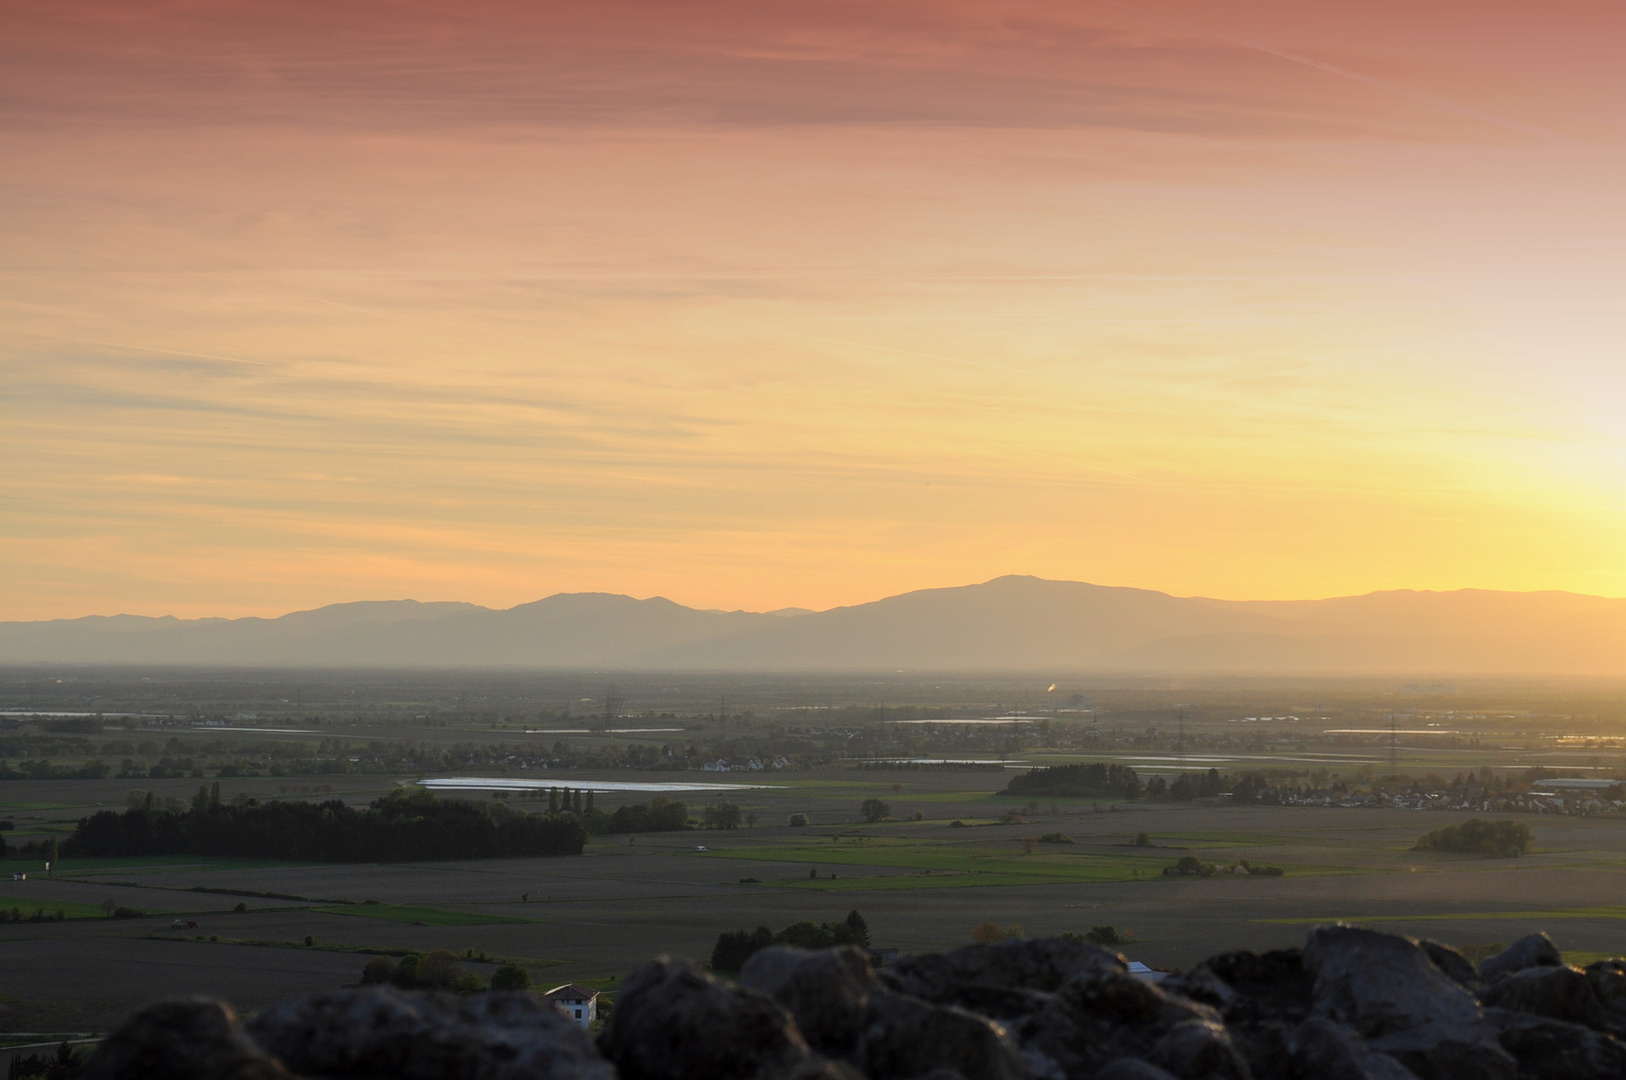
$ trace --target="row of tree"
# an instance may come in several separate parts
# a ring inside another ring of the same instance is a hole
[[[843,920],[821,923],[804,921],[791,924],[775,934],[767,926],[759,926],[754,931],[742,930],[721,933],[712,951],[711,966],[714,971],[738,972],[753,954],[772,945],[782,945],[807,949],[821,949],[841,945],[851,945],[866,950],[870,945],[868,925],[858,911],[852,909]]]
[[[1133,769],[1126,766],[1098,762],[1035,769],[1013,776],[1007,785],[1006,794],[1029,796],[1091,798],[1130,801],[1140,798],[1161,801],[1191,801],[1198,798],[1211,798],[1228,791],[1236,802],[1272,801],[1270,781],[1263,772],[1245,772],[1239,775],[1223,775],[1211,768],[1205,772],[1182,772],[1171,782],[1155,776],[1143,784]]]
[[[432,792],[399,790],[358,810],[338,800],[315,803],[301,801],[220,803],[217,790],[201,788],[191,807],[185,811],[138,806],[123,812],[103,811],[82,820],[64,846],[64,855],[75,857],[185,854],[339,862],[407,861],[581,854],[588,834],[574,817],[527,814],[498,803],[438,799]]]

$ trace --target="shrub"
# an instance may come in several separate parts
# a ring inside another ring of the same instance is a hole
[[[1480,855],[1487,857],[1517,857],[1526,853],[1534,837],[1529,825],[1511,820],[1488,821],[1475,818],[1462,823],[1434,830],[1421,837],[1414,846],[1414,850],[1428,850]]]
[[[790,815],[789,820],[789,825],[793,827],[806,827],[809,822],[806,813],[795,813]]]
[[[397,968],[396,962],[389,956],[375,956],[368,960],[362,969],[361,982],[365,985],[375,985],[387,983],[392,981]]]
[[[1135,940],[1132,934],[1117,931],[1115,927],[1109,924],[1095,926],[1083,935],[1083,941],[1100,946],[1114,946],[1131,943]]]
[[[1133,846],[1142,847],[1149,847],[1153,846],[1148,833],[1143,832],[1137,834],[1133,841]]]
[[[1037,840],[1042,843],[1059,844],[1073,844],[1076,842],[1069,836],[1059,832],[1053,832],[1042,835]]]
[[[860,808],[860,814],[867,823],[879,823],[890,817],[891,811],[890,806],[885,802],[877,798],[872,798],[862,801]]]
[[[531,981],[528,971],[519,965],[508,963],[499,966],[492,976],[490,986],[494,991],[523,991],[529,989]]]
[[[991,944],[1006,940],[1021,939],[1025,935],[1022,926],[1015,923],[1002,927],[998,924],[993,922],[984,922],[979,924],[973,929],[972,936],[973,941],[983,944]]]
[[[142,910],[123,906],[119,906],[112,911],[110,917],[116,919],[129,919],[144,918],[146,913]]]

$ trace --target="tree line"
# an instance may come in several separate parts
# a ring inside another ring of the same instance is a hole
[[[721,933],[710,956],[712,970],[737,973],[755,952],[773,945],[783,945],[807,949],[821,949],[841,945],[850,945],[866,950],[870,943],[868,925],[858,911],[852,909],[844,919],[825,923],[803,921],[791,924],[775,934],[767,926],[759,926],[754,931],[740,930]]]
[[[222,803],[216,788],[201,788],[187,810],[159,809],[153,800],[124,812],[102,811],[81,820],[62,850],[67,857],[93,857],[183,854],[335,862],[364,862],[572,855],[581,853],[588,833],[574,817],[527,814],[501,804],[439,798],[431,792],[398,790],[360,810],[335,799],[319,803],[298,801]]]

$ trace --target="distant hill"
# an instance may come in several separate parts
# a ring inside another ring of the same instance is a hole
[[[560,594],[502,611],[459,603],[376,602],[335,605],[272,619],[183,619],[124,616],[0,624],[0,664],[64,663],[209,666],[508,667],[740,670],[1097,671],[1175,674],[1525,674],[1626,675],[1626,601],[1565,593],[1389,591],[1334,599],[1279,602],[1180,598],[1154,591],[1009,576],[972,586],[916,591],[860,605],[812,613],[793,608],[764,613],[695,610],[661,598],[641,600],[615,594]]]

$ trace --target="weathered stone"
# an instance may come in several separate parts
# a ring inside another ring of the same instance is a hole
[[[1217,1009],[1223,1014],[1242,1003],[1240,994],[1228,983],[1217,975],[1203,963],[1160,985],[1167,992],[1173,992]]]
[[[1475,967],[1460,951],[1451,946],[1423,938],[1417,943],[1434,965],[1454,981],[1472,991],[1478,988],[1480,981]]]
[[[1177,1024],[1164,1033],[1151,1049],[1150,1060],[1183,1080],[1251,1080],[1251,1072],[1236,1050],[1223,1027],[1211,1021],[1193,1020]]]
[[[264,1009],[247,1024],[247,1034],[261,1047],[307,1077],[363,1080],[614,1080],[614,1073],[583,1030],[552,1005],[529,993],[451,995],[365,989],[326,991],[286,1000]]]
[[[1531,1014],[1494,1009],[1486,1009],[1487,1018],[1498,1030],[1501,1044],[1518,1062],[1520,1080],[1619,1080],[1626,1075],[1626,1043],[1583,1026]]]
[[[813,1049],[833,1057],[850,1058],[855,1053],[857,1041],[865,1023],[871,995],[888,992],[875,977],[867,956],[850,947],[812,951],[772,946],[751,956],[741,972],[740,985],[771,997],[791,1012],[801,1033]]]
[[[990,990],[1054,992],[1070,979],[1082,973],[1097,970],[1126,971],[1122,958],[1098,947],[1055,937],[966,946],[940,954],[905,957],[881,971],[878,976],[893,989],[934,1003],[977,1007],[973,1002],[988,1003]],[[1028,1000],[1018,996],[1013,1001]]]
[[[741,985],[769,996],[788,1009],[811,1047],[822,1053],[852,1061],[878,1080],[908,1080],[934,1071],[953,1070],[965,1080],[1000,1080],[1027,1075],[1017,1048],[1001,1026],[982,1015],[955,1007],[938,1005],[886,989],[875,976],[866,957],[849,947],[816,951],[772,947],[754,955],[741,973]]]
[[[765,1080],[812,1068],[817,1064],[790,1014],[771,998],[751,990],[725,985],[682,960],[662,957],[637,971],[623,982],[608,1029],[600,1043],[624,1080]]]
[[[1135,1058],[1119,1058],[1109,1063],[1093,1075],[1095,1080],[1182,1080],[1164,1069],[1143,1060]]]
[[[196,999],[158,1003],[136,1013],[102,1042],[89,1062],[85,1076],[91,1080],[289,1080],[290,1073],[243,1036],[229,1007],[218,1001]]]
[[[867,1019],[857,1047],[855,1062],[872,1080],[908,1080],[942,1068],[954,1069],[967,1080],[1020,1080],[1029,1074],[1015,1044],[1001,1026],[983,1016],[952,1006],[940,1006],[894,992],[872,995]]]
[[[1472,994],[1443,974],[1419,947],[1407,938],[1343,925],[1313,928],[1304,952],[1304,968],[1314,976],[1315,1012],[1353,1027],[1375,1049],[1391,1055],[1424,1080],[1470,1076],[1480,1080],[1513,1077],[1516,1065],[1496,1040]]]
[[[1619,1034],[1626,1030],[1626,961],[1616,959],[1595,961],[1584,969],[1594,994],[1604,1011],[1609,1025]]]
[[[1482,961],[1478,970],[1481,981],[1488,981],[1497,977],[1533,967],[1550,966],[1554,967],[1563,965],[1562,954],[1546,934],[1537,932],[1521,938],[1504,950]]]
[[[1300,950],[1288,949],[1257,954],[1245,951],[1222,954],[1206,960],[1173,986],[1178,993],[1190,988],[1188,996],[1221,1007],[1228,1022],[1259,1022],[1267,1019],[1296,1024],[1308,1016],[1312,1005],[1312,979],[1305,969]],[[1232,992],[1229,996],[1205,984],[1205,975],[1215,977]]]
[[[1498,979],[1482,992],[1481,999],[1485,1005],[1547,1017],[1600,1029],[1605,1026],[1605,1014],[1586,974],[1576,967],[1532,967]]]
[[[1024,1045],[1057,1062],[1067,1076],[1089,1075],[1118,1057],[1147,1059],[1155,1043],[1173,1026],[1190,1020],[1218,1024],[1220,1016],[1213,1008],[1166,992],[1140,979],[1112,969],[1099,969],[1078,974],[1059,990],[1046,1010],[1024,1031]]]
[[[1296,1075],[1311,1080],[1416,1080],[1415,1075],[1392,1057],[1370,1049],[1351,1028],[1323,1018],[1312,1018],[1299,1026],[1291,1035],[1288,1046]]]

